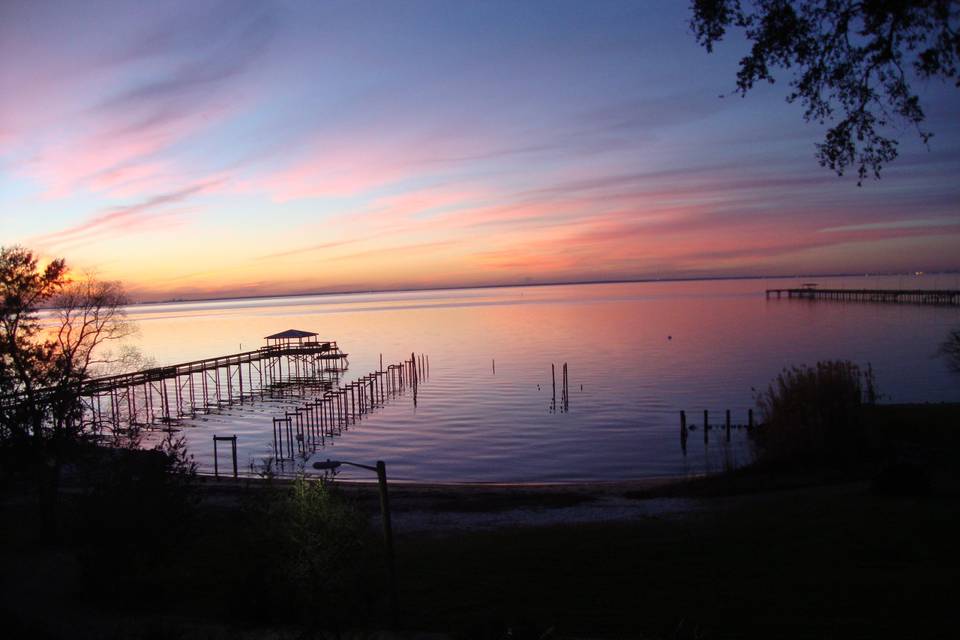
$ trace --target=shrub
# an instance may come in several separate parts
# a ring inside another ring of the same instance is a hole
[[[379,574],[371,581],[371,568],[379,565],[382,544],[371,543],[366,519],[330,485],[299,475],[290,485],[256,490],[244,506],[244,524],[239,544],[244,553],[238,560],[235,600],[246,614],[271,621],[297,619],[305,623],[336,627],[364,609],[371,594],[377,595],[384,590]]]
[[[756,458],[760,461],[798,459],[823,462],[836,462],[854,455],[858,442],[863,437],[861,406],[876,403],[877,395],[872,369],[868,366],[863,372],[856,364],[846,361],[823,361],[813,367],[803,366],[784,369],[766,391],[759,394],[756,400],[763,426],[753,431],[751,440]]]
[[[950,331],[945,339],[941,344],[939,352],[945,359],[950,370],[956,373],[960,373],[960,326]]]

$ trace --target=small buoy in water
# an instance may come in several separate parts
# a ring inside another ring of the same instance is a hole
[[[672,335],[668,335],[668,340],[672,340]]]

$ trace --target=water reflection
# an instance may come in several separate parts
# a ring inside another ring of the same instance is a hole
[[[762,389],[783,367],[826,359],[848,359],[873,365],[881,391],[892,401],[957,401],[960,394],[941,360],[933,357],[943,336],[956,322],[956,310],[932,307],[765,300],[766,281],[744,281],[612,284],[325,296],[137,307],[135,316],[141,327],[140,348],[164,364],[258,347],[263,336],[294,325],[338,341],[351,356],[344,383],[379,367],[379,357],[394,363],[414,351],[431,354],[431,383],[412,396],[388,405],[331,445],[339,458],[367,460],[386,459],[397,480],[550,482],[622,479],[715,471],[747,459],[746,429],[732,429],[730,442],[711,429],[705,443],[698,428],[689,435],[685,456],[678,440],[679,411],[723,416],[731,409],[734,423],[744,423],[755,389]],[[238,434],[238,452],[244,465],[270,455],[272,417],[295,409],[280,399],[256,405],[228,408],[184,429],[200,464],[212,469],[212,433]],[[568,383],[563,394],[562,364],[567,363]],[[551,411],[566,402],[567,411]],[[868,286],[859,280],[848,286]]]

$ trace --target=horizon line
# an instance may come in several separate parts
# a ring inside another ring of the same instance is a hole
[[[322,291],[205,297],[195,298],[174,298],[163,300],[150,300],[131,302],[129,306],[138,305],[156,305],[198,302],[214,302],[230,300],[249,300],[273,298],[316,297],[322,296],[439,291],[532,287],[667,282],[725,281],[739,280],[856,277],[875,277],[960,274],[960,269],[934,272],[888,272],[863,274],[859,273],[828,273],[814,274],[702,276],[654,278],[624,278],[562,281],[528,283],[516,282],[512,283],[422,287],[409,287],[374,289],[360,289],[344,291]]]

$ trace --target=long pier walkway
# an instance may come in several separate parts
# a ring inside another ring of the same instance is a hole
[[[782,297],[811,300],[824,300],[893,303],[928,304],[933,305],[960,305],[960,290],[928,289],[914,289],[910,290],[900,289],[824,289],[813,287],[798,288],[766,289],[766,298],[776,297],[778,299]]]
[[[234,404],[261,398],[300,394],[307,388],[326,390],[333,388],[348,365],[347,354],[340,350],[336,342],[319,340],[311,333],[292,330],[267,337],[267,346],[255,350],[165,366],[124,374],[92,379],[84,385],[81,391],[84,406],[81,418],[81,427],[99,433],[105,427],[119,432],[128,427],[148,427],[158,423],[167,424]]]

